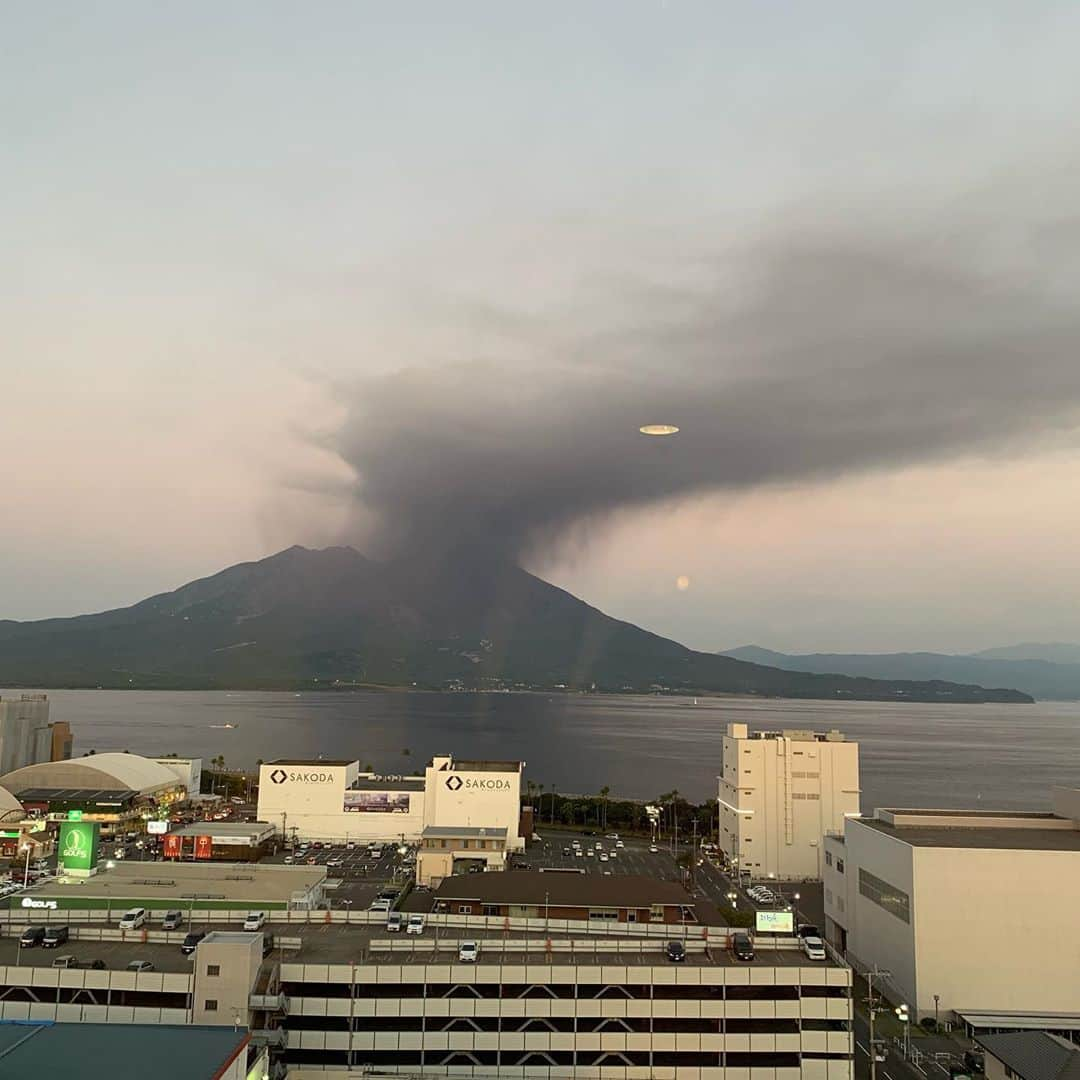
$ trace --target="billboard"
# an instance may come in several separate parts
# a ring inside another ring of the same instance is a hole
[[[162,853],[165,858],[179,858],[182,853],[182,838],[180,834],[166,834],[163,839],[163,846]]]
[[[168,832],[169,823],[164,820],[148,820],[146,824],[147,833],[153,835],[162,835]]]
[[[210,859],[212,856],[212,837],[209,835],[197,835],[195,838],[195,859]]]
[[[411,805],[409,792],[366,791],[346,790],[344,794],[343,811],[348,812],[371,813],[394,813],[409,814]]]
[[[794,917],[792,911],[767,911],[757,910],[756,914],[755,927],[757,932],[780,933],[794,934]]]
[[[59,835],[59,848],[58,863],[62,863],[65,871],[80,876],[88,876],[97,870],[100,825],[96,822],[76,821],[66,821],[61,824]]]

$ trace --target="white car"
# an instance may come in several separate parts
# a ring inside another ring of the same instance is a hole
[[[609,861],[609,855],[603,852],[600,852],[599,859],[601,862],[605,862]]]
[[[473,963],[477,962],[479,951],[477,941],[462,941],[459,946],[458,955],[460,962],[469,963]]]
[[[391,908],[391,902],[389,899],[377,898],[370,905],[369,910],[373,912],[379,912],[388,913]]]
[[[600,850],[604,847],[603,846],[602,842],[599,841],[595,842],[594,847],[596,850]]]
[[[406,929],[407,934],[414,934],[418,935],[423,934],[426,923],[426,918],[424,914],[419,914],[415,913],[410,915],[408,921]]]
[[[809,960],[827,960],[827,956],[823,941],[817,937],[810,936],[802,939],[802,944],[803,950]]]
[[[606,835],[605,839],[618,840],[619,838],[619,833],[610,833]]]
[[[286,855],[283,861],[285,865],[294,865],[294,857],[291,855]]]
[[[625,847],[624,843],[621,839],[617,839],[615,846],[616,848],[621,849]]]
[[[243,931],[258,931],[265,925],[266,919],[266,913],[262,911],[254,911],[248,913],[244,919],[243,926]]]
[[[576,857],[584,857],[584,853],[581,848],[577,848],[574,853]]]
[[[147,917],[147,912],[145,908],[140,907],[131,909],[120,919],[119,926],[120,930],[132,930],[140,928],[146,923]]]
[[[649,852],[655,854],[659,851],[657,844],[651,844],[649,847]]]

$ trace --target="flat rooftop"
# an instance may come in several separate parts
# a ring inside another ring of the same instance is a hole
[[[656,905],[695,907],[696,901],[680,884],[640,875],[605,876],[601,875],[521,870],[460,875],[444,879],[434,894],[434,901],[474,900],[482,903],[571,907],[628,907],[641,908]]]
[[[65,899],[84,897],[113,898],[119,900],[179,900],[197,894],[199,898],[249,902],[285,903],[297,892],[307,891],[326,879],[326,867],[310,866],[301,867],[267,864],[209,862],[136,862],[118,861],[112,869],[103,869],[89,879],[57,879],[28,894],[34,897]]]
[[[426,784],[424,777],[414,777],[374,778],[361,776],[346,790],[398,792],[402,791],[413,792],[424,792]]]
[[[63,788],[39,788],[22,789],[17,796],[20,802],[51,801],[61,801],[94,803],[100,805],[119,804],[134,799],[140,793],[130,789],[85,789]]]
[[[443,838],[483,838],[506,839],[508,831],[506,827],[474,827],[428,826],[423,829],[422,837],[434,839]]]
[[[1080,829],[1023,827],[1013,828],[1001,825],[971,826],[924,825],[893,825],[877,819],[861,818],[857,823],[914,847],[924,847],[1018,850],[1068,851],[1080,851]]]
[[[171,834],[187,837],[201,835],[208,835],[234,838],[238,837],[242,838],[251,836],[260,837],[268,832],[273,832],[275,826],[266,822],[207,822],[203,821],[169,829]]]
[[[483,772],[504,772],[517,773],[522,771],[522,761],[463,759],[454,759],[451,763],[448,771]]]
[[[56,1023],[42,1024],[0,1023],[0,1077],[57,1077],[77,1074],[81,1080],[144,1080],[149,1075],[158,1080],[214,1080],[238,1055],[243,1054],[250,1037],[246,1031],[237,1031],[228,1026],[174,1026],[130,1024]]]
[[[354,764],[358,764],[358,759],[323,759],[278,759],[262,763],[266,765],[299,766],[346,766]]]

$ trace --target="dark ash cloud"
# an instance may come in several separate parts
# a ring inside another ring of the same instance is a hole
[[[1080,421],[1080,309],[1061,300],[1063,283],[1076,265],[1077,245],[1059,243],[1052,258],[1002,258],[1000,244],[993,257],[976,231],[941,242],[934,236],[796,234],[762,241],[756,248],[706,264],[693,285],[616,287],[600,327],[579,307],[569,319],[537,328],[521,322],[532,359],[486,359],[412,367],[354,384],[346,395],[347,416],[333,445],[356,472],[359,497],[379,523],[375,544],[381,552],[459,548],[512,559],[538,556],[574,527],[618,510],[701,493],[828,477],[977,452],[1000,452],[1014,443],[1072,430]],[[637,433],[644,423],[674,423],[682,429],[676,437],[652,440]],[[497,321],[502,335],[518,332],[509,316]]]

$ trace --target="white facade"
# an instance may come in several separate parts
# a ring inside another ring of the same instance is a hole
[[[722,740],[722,773],[719,779],[720,845],[730,864],[755,879],[803,880],[823,877],[823,838],[827,832],[842,831],[845,817],[859,814],[859,781],[858,744],[846,740],[840,732],[821,733],[797,730],[748,733],[747,724],[730,723]]]
[[[202,758],[183,758],[168,756],[150,759],[169,769],[180,779],[189,795],[199,794],[201,789]]]
[[[1080,887],[1080,792],[1055,791],[1055,814],[974,811],[878,810],[875,819],[848,819],[843,836],[827,839],[825,889],[826,936],[862,971],[874,964],[892,974],[883,983],[888,998],[905,1002],[917,1016],[966,1012],[1078,1014],[1076,973],[1080,968],[1080,923],[1071,915],[1071,899]]]
[[[47,695],[26,693],[16,698],[0,698],[0,776],[29,765],[50,761],[52,733],[49,727],[49,714],[50,706]]]
[[[426,826],[501,827],[507,829],[507,845],[511,851],[525,847],[520,833],[521,763],[513,762],[458,761],[447,755],[434,758],[423,777],[382,777],[359,773],[359,762],[277,761],[261,765],[258,807],[258,820],[268,822],[288,838],[344,841],[417,842]]]

